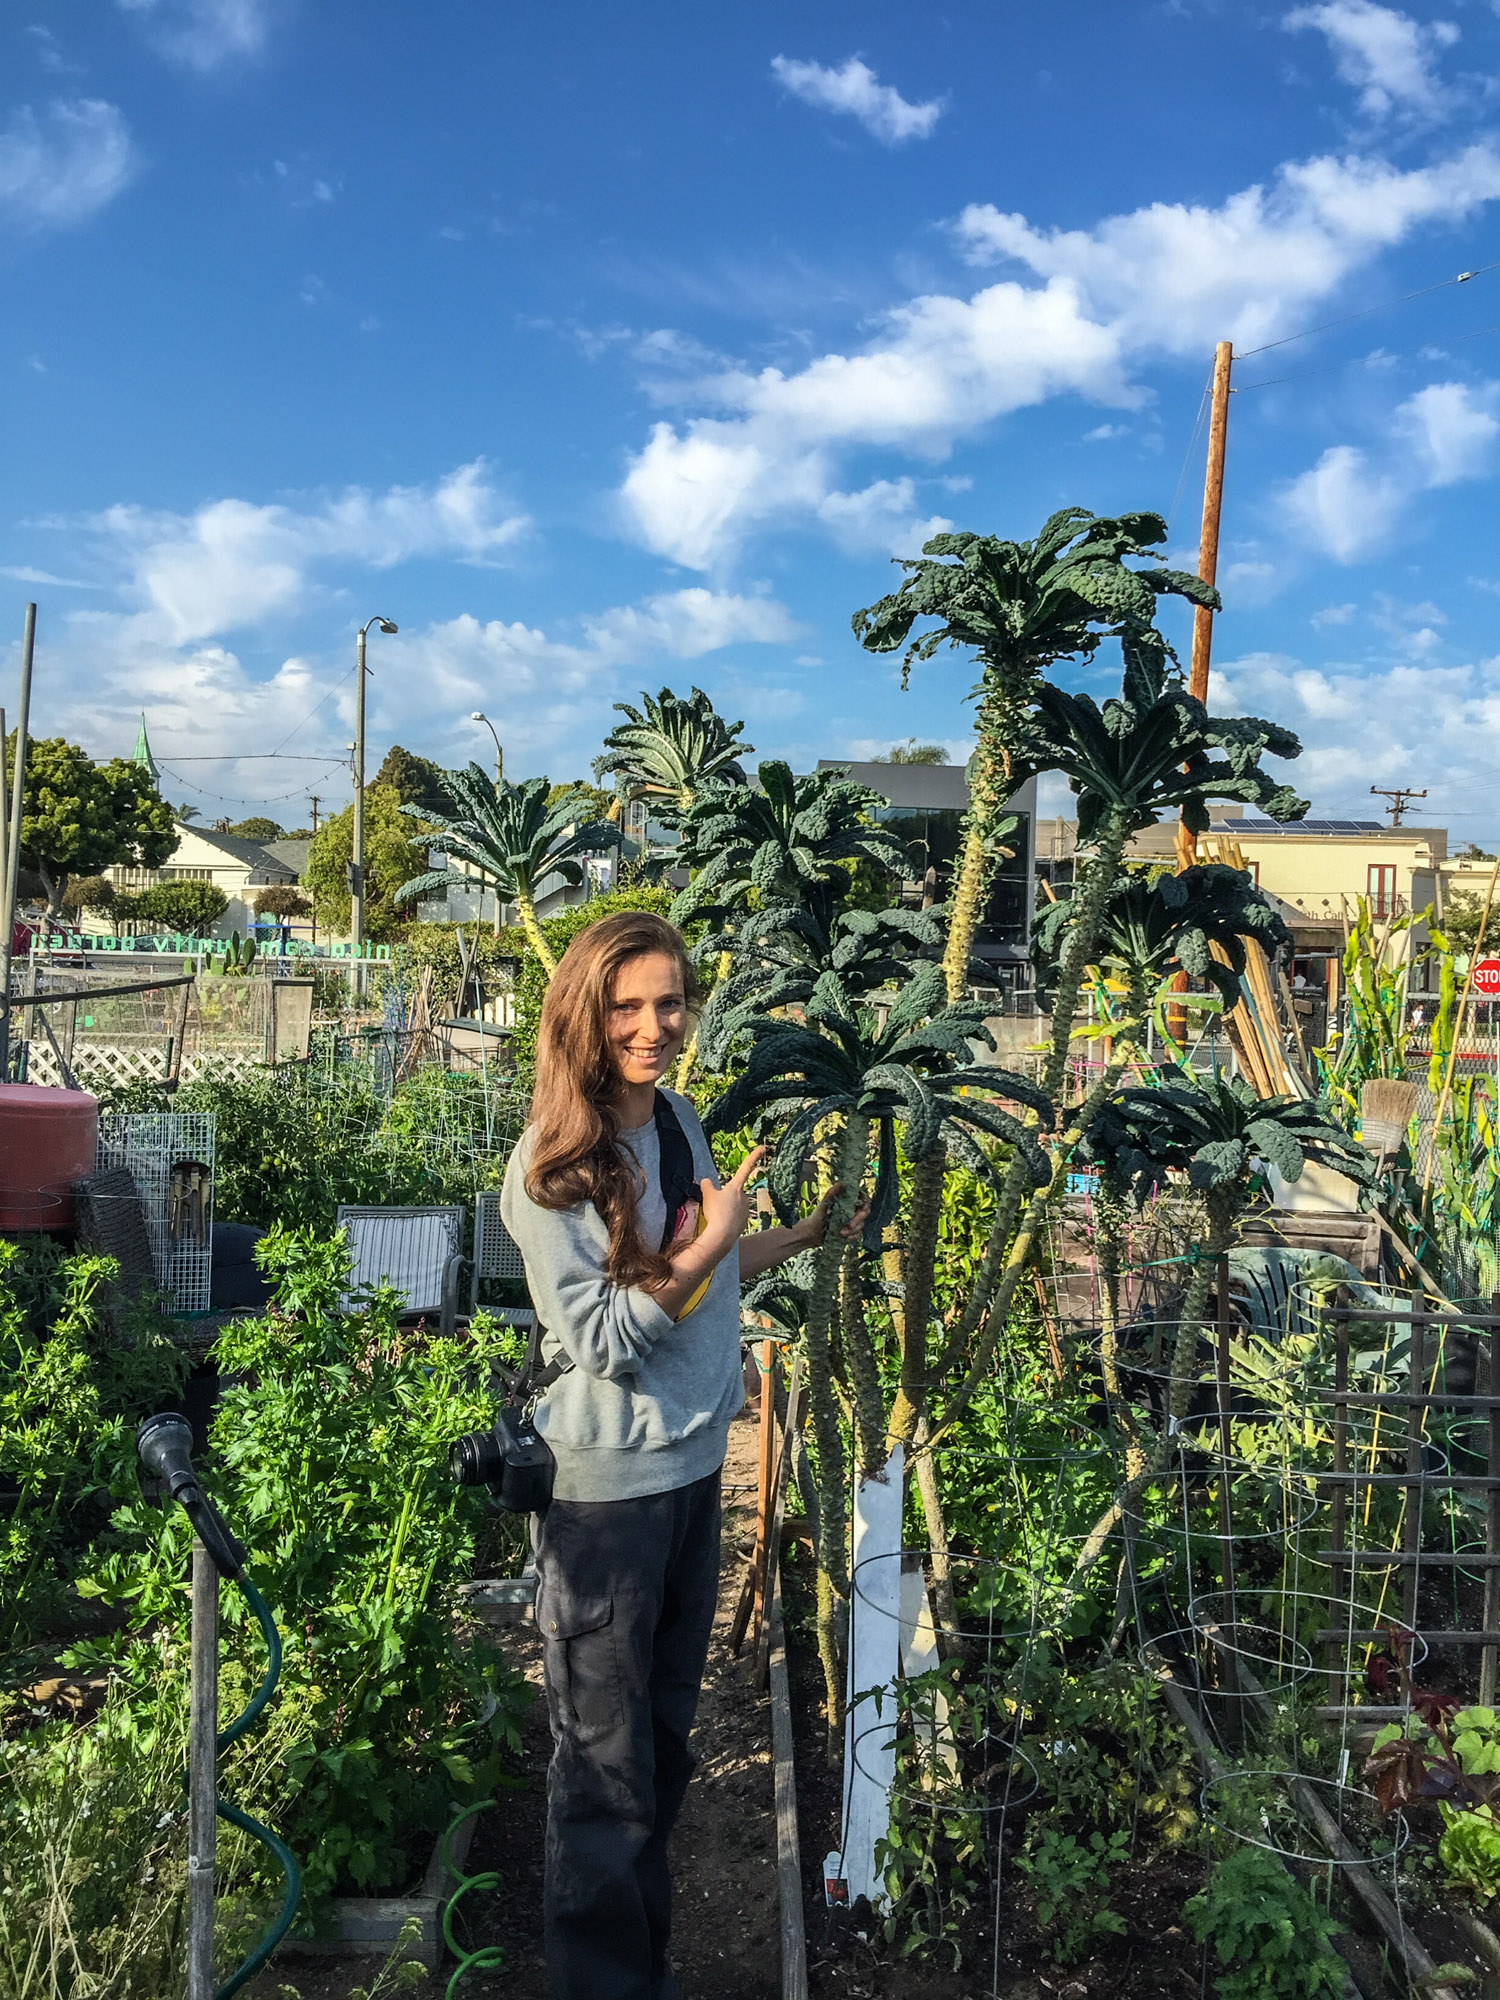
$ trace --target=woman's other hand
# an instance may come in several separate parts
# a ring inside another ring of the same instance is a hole
[[[798,1248],[814,1247],[822,1244],[826,1236],[832,1206],[842,1190],[842,1183],[831,1186],[809,1215],[793,1226],[790,1232]],[[852,1241],[861,1233],[870,1211],[870,1197],[862,1195],[850,1219],[840,1232],[843,1240]]]

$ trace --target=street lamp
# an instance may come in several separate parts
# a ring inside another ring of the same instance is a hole
[[[369,628],[376,624],[383,633],[395,635],[399,628],[389,619],[376,615],[367,620],[357,634],[355,739],[354,754],[354,803],[353,858],[351,870],[352,930],[356,959],[362,955],[365,907],[364,852],[365,718],[366,640]]]
[[[474,722],[482,723],[488,728],[495,743],[496,757],[495,777],[497,787],[503,783],[503,751],[493,723],[482,711],[473,711],[469,719]]]

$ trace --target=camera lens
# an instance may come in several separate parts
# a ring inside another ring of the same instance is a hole
[[[465,1434],[450,1446],[450,1476],[460,1486],[475,1486],[499,1481],[504,1472],[504,1460],[494,1430]]]

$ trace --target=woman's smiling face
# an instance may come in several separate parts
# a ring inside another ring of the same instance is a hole
[[[688,1015],[681,970],[676,958],[666,953],[648,953],[625,960],[614,974],[606,1014],[606,1038],[623,1085],[654,1085],[665,1075],[682,1048],[687,1033]]]

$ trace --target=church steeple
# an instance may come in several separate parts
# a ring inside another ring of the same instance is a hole
[[[137,741],[131,761],[145,771],[154,785],[159,783],[159,773],[149,745],[145,715],[141,713]]]

